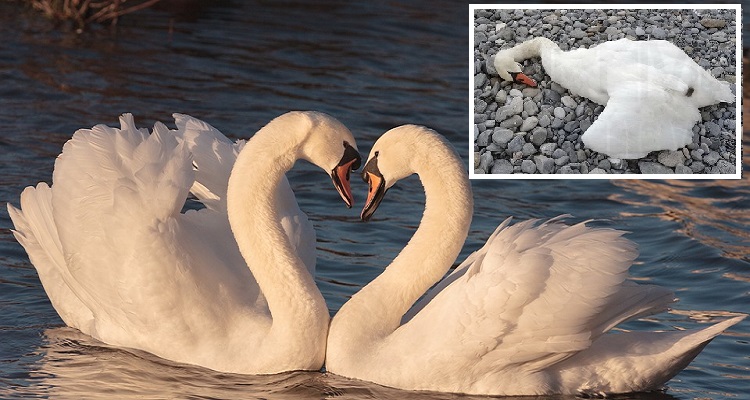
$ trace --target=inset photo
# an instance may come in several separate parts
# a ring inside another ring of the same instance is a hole
[[[722,5],[718,8],[694,5],[649,5],[636,9],[595,9],[582,5],[567,5],[571,8],[549,9],[549,5],[470,5],[471,48],[470,55],[470,178],[740,178],[741,170],[740,136],[741,50],[739,5]]]

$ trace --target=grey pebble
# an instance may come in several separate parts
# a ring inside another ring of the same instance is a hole
[[[562,95],[561,100],[564,106],[570,109],[574,109],[576,108],[578,104],[572,97],[568,96],[563,96]]]
[[[575,131],[575,130],[579,128],[580,124],[578,121],[574,120],[573,121],[567,122],[564,126],[563,128],[565,131],[570,133]]]
[[[495,128],[492,135],[492,139],[493,143],[497,144],[503,147],[507,147],[508,142],[510,142],[514,135],[514,134],[511,130],[502,128]]]
[[[485,153],[481,154],[480,159],[479,168],[484,171],[488,171],[493,162],[493,158],[491,153],[489,152],[483,152]]]
[[[567,90],[562,86],[558,83],[553,81],[550,85],[550,88],[562,96],[562,94],[567,92]]]
[[[638,164],[641,174],[674,174],[673,170],[661,164],[653,162],[647,161],[639,161]]]
[[[502,147],[499,145],[495,143],[490,143],[485,149],[488,151],[497,152],[504,151],[504,147]]]
[[[547,89],[545,89],[543,93],[545,94],[543,95],[544,99],[543,104],[548,105],[555,105],[560,103],[561,96],[560,93],[553,90]]]
[[[481,132],[478,137],[476,142],[477,146],[482,147],[486,147],[489,143],[489,137],[491,133],[491,132],[486,130],[486,131]]]
[[[543,144],[546,140],[547,138],[547,134],[546,129],[545,129],[541,127],[536,127],[538,128],[533,129],[531,136],[531,141],[535,146],[539,146]]]
[[[508,152],[513,153],[517,152],[522,151],[525,142],[522,136],[517,135],[513,137],[513,138],[508,144],[507,148]]]
[[[734,174],[736,171],[735,165],[725,160],[719,160],[714,170],[717,171],[713,173],[728,174]]]
[[[480,73],[474,76],[474,87],[476,88],[480,88],[484,86],[484,85],[487,81],[487,77],[484,73]]]
[[[554,129],[559,129],[563,127],[565,123],[566,122],[562,119],[558,118],[554,118],[554,119],[551,124],[550,127]]]
[[[506,92],[503,90],[499,90],[495,96],[495,102],[500,105],[504,105],[506,101],[507,97],[507,92]]]
[[[550,174],[554,172],[554,168],[555,164],[553,159],[550,158],[543,155],[534,156],[534,160],[537,168],[542,174]]]
[[[708,165],[716,165],[720,158],[720,154],[714,151],[710,151],[709,153],[704,155],[703,158],[703,162]]]
[[[659,153],[657,157],[659,162],[665,166],[674,168],[678,165],[683,165],[685,161],[685,157],[680,149],[676,151],[663,151]]]
[[[662,40],[666,39],[667,35],[666,31],[661,28],[657,27],[652,30],[652,34],[654,38],[658,40]]]
[[[570,158],[567,154],[562,156],[561,157],[554,160],[555,164],[555,165],[560,166],[565,165],[570,163]]]
[[[522,153],[524,157],[527,157],[536,153],[537,151],[536,147],[531,143],[525,143],[522,149]]]
[[[552,153],[552,158],[557,159],[567,155],[567,152],[561,148],[556,148]]]
[[[537,167],[534,161],[526,159],[522,161],[521,166],[521,171],[526,174],[532,174],[536,172],[537,168]]]
[[[553,112],[553,113],[555,117],[556,118],[561,120],[565,118],[566,114],[565,110],[561,107],[556,107]]]
[[[523,120],[520,115],[514,115],[510,118],[505,120],[500,123],[500,127],[513,130],[517,129],[523,122]]]
[[[605,170],[597,167],[588,172],[588,174],[605,174],[609,173]]]
[[[533,116],[538,114],[539,110],[539,108],[537,104],[532,100],[529,100],[524,102],[523,107],[523,111],[527,113],[529,116]]]
[[[492,167],[491,172],[493,174],[511,174],[513,171],[513,165],[508,160],[504,159],[497,159]]]
[[[557,143],[545,143],[540,146],[540,151],[543,155],[547,156],[551,156],[554,151],[557,147]]]
[[[586,154],[584,150],[580,149],[576,150],[576,155],[579,162],[586,160]]]
[[[539,114],[542,115],[538,117],[539,119],[539,126],[542,127],[547,127],[551,123],[549,115],[545,113],[546,114]]]
[[[521,133],[522,132],[526,132],[530,131],[538,125],[538,118],[534,116],[530,116],[524,120],[520,128]]]

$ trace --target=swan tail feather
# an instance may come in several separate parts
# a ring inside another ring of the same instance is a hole
[[[625,332],[603,335],[589,348],[562,362],[555,368],[559,371],[561,385],[570,391],[587,392],[616,393],[654,390],[659,388],[691,362],[712,339],[747,317],[743,315],[723,321],[703,329],[660,332]]]
[[[92,314],[70,287],[70,279],[65,279],[67,268],[63,254],[63,250],[53,216],[52,209],[52,190],[46,183],[42,182],[35,187],[27,187],[21,194],[19,209],[7,203],[8,212],[14,225],[13,235],[26,251],[39,276],[41,282],[53,306],[65,324],[79,329],[87,333],[93,319]]]

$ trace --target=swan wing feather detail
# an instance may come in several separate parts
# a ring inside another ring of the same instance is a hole
[[[439,362],[441,352],[446,357],[443,362],[457,364],[481,374],[523,370],[530,373],[542,370],[590,347],[593,341],[616,324],[631,318],[665,310],[673,298],[670,291],[653,286],[635,284],[627,280],[627,271],[636,255],[635,246],[617,230],[586,227],[583,223],[568,227],[558,223],[546,223],[536,226],[537,221],[527,221],[507,227],[507,220],[474,257],[474,262],[452,273],[460,275],[443,287],[410,321],[395,332],[393,340],[402,335],[405,342],[424,347],[422,354],[436,354],[430,361]],[[440,326],[443,335],[424,335],[424,328]]]
[[[615,90],[609,92],[609,100],[606,107],[596,120],[583,134],[582,140],[587,147],[614,158],[633,159],[645,157],[648,153],[656,149],[675,150],[692,142],[692,128],[700,118],[699,110],[690,104],[684,92],[678,92],[645,82],[632,81],[620,84]]]

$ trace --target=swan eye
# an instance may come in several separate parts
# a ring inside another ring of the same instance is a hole
[[[378,157],[379,155],[379,151],[375,151],[374,156],[374,157]]]

